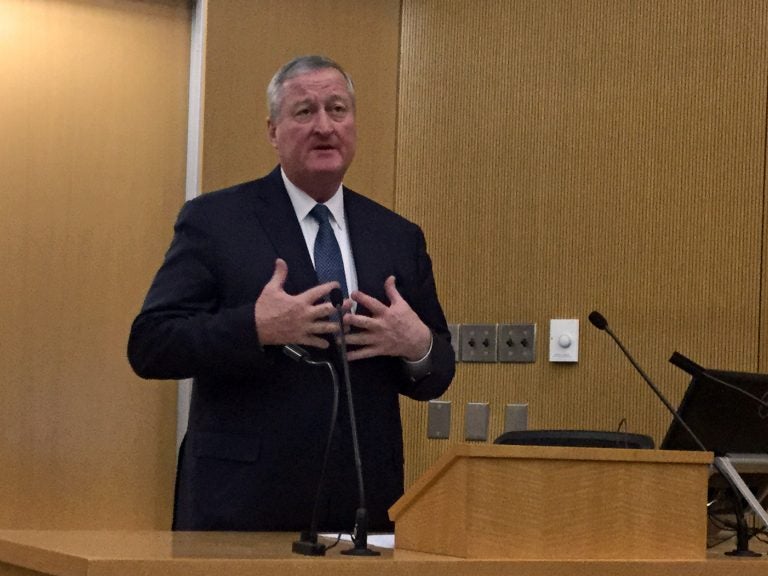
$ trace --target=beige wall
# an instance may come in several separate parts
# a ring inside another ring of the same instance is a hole
[[[358,118],[358,146],[355,160],[345,183],[388,206],[393,204],[399,25],[400,3],[395,0],[365,1],[347,0],[232,0],[227,2],[211,2],[208,8],[208,29],[206,59],[203,170],[203,191],[209,191],[262,176],[277,164],[276,156],[267,139],[266,124],[266,87],[272,76],[282,64],[301,54],[322,53],[342,63],[355,80]]]
[[[446,397],[455,403],[451,440],[427,441],[424,404],[404,403],[409,483],[462,435],[464,403],[485,400],[492,405],[491,438],[501,432],[501,409],[505,402],[529,402],[532,427],[615,428],[624,417],[630,430],[661,437],[669,418],[608,338],[586,324],[588,311],[599,309],[673,401],[680,398],[687,379],[665,361],[675,348],[708,366],[744,370],[766,369],[764,261],[768,8],[762,1],[485,0],[481,1],[235,0],[209,3],[201,184],[204,192],[261,175],[276,163],[265,137],[264,87],[277,66],[298,53],[323,52],[341,61],[357,81],[360,146],[347,183],[420,223],[427,234],[444,307],[451,322],[536,322],[538,362],[528,365],[459,365],[457,379]],[[0,525],[10,527],[168,527],[174,466],[175,388],[172,383],[143,383],[131,373],[124,356],[128,328],[169,240],[174,217],[183,199],[190,8],[186,1],[73,0],[6,0],[0,7],[0,148],[3,297],[0,304],[0,423]],[[546,363],[548,320],[561,316],[582,320],[581,362],[567,366]]]
[[[672,400],[680,399],[688,379],[666,362],[675,349],[708,366],[758,371],[765,345],[761,330],[766,81],[768,7],[762,2],[614,1],[404,0],[398,17],[398,2],[357,2],[291,3],[291,9],[276,10],[270,1],[210,9],[204,169],[206,190],[264,173],[275,161],[263,137],[263,88],[275,68],[290,56],[309,51],[327,52],[349,67],[361,91],[373,86],[378,104],[360,106],[362,136],[371,137],[370,121],[397,129],[393,156],[389,145],[361,148],[349,181],[376,197],[390,182],[373,168],[395,160],[392,202],[383,201],[422,225],[428,238],[442,298],[450,323],[536,322],[538,359],[534,365],[460,365],[454,386],[445,397],[454,403],[451,441],[428,441],[425,437],[425,405],[405,402],[408,478],[410,482],[453,442],[462,441],[465,403],[484,401],[491,403],[491,438],[501,433],[504,403],[529,402],[531,427],[616,429],[625,417],[630,431],[652,434],[659,442],[670,418],[608,337],[587,324],[587,313],[598,308]],[[554,365],[546,362],[550,318],[581,319],[581,358],[578,365]],[[374,15],[379,18],[375,43],[371,39]],[[370,72],[379,65],[387,71],[385,77]],[[397,88],[396,107],[388,100]]]
[[[132,374],[124,355],[129,327],[170,237],[170,226],[184,196],[185,145],[190,13],[186,1],[142,2],[127,0],[5,0],[0,5],[0,266],[3,273],[0,324],[0,526],[18,528],[169,527],[174,470],[175,385],[142,382]]]
[[[754,371],[761,368],[761,332],[765,183],[767,6],[762,2],[578,1],[404,2],[400,78],[396,207],[427,229],[445,308],[452,322],[535,322],[538,328],[536,365],[460,365],[457,381],[447,396],[455,405],[452,439],[463,437],[463,406],[469,401],[492,403],[491,438],[502,432],[504,403],[529,402],[531,427],[616,429],[625,417],[629,431],[652,434],[659,442],[671,419],[610,339],[587,324],[589,311],[599,309],[649,373],[675,402],[681,398],[688,378],[666,362],[675,349],[707,366]],[[578,366],[547,363],[548,327],[550,318],[581,319],[581,354]],[[422,429],[410,426],[411,480],[448,443],[425,440]],[[407,406],[409,422],[422,422],[425,407]]]

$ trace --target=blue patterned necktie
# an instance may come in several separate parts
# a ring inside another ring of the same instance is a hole
[[[314,246],[314,264],[320,284],[332,281],[338,281],[344,297],[348,296],[344,267],[340,249],[329,220],[330,211],[324,204],[316,204],[309,214],[318,222],[319,227]]]

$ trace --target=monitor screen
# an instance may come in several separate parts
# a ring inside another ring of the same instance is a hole
[[[768,453],[768,409],[748,396],[715,381],[702,376],[692,378],[678,410],[679,414],[706,447],[717,455],[729,453]],[[708,373],[763,400],[768,402],[768,374],[707,370]],[[682,425],[673,418],[660,449],[685,450],[697,451],[699,447]]]

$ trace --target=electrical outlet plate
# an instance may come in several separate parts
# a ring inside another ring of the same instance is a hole
[[[528,403],[520,403],[518,404],[507,404],[505,407],[504,428],[504,432],[517,431],[524,431],[528,429]]]
[[[434,439],[448,439],[450,434],[451,418],[451,401],[431,400],[428,404],[427,437]]]
[[[488,434],[488,428],[490,408],[488,403],[469,403],[466,405],[465,418],[465,439],[470,440],[483,441],[487,440]]]
[[[535,363],[535,348],[536,328],[536,324],[500,324],[498,327],[498,362]]]
[[[462,362],[497,362],[497,328],[495,324],[462,324],[460,331],[460,353]]]
[[[460,361],[460,324],[448,324],[448,329],[450,334],[451,340],[451,344],[454,351],[456,363]]]

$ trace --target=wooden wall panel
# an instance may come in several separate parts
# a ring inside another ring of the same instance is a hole
[[[356,85],[358,141],[356,157],[344,183],[389,207],[393,204],[400,4],[399,0],[360,2],[353,0],[233,0],[226,2],[211,2],[208,7],[203,162],[203,191],[209,191],[262,176],[277,164],[276,154],[266,138],[266,86],[277,69],[292,58],[303,54],[320,53],[336,59],[351,75]]]
[[[766,124],[767,6],[762,2],[613,1],[403,1],[395,208],[425,227],[449,321],[456,323],[536,322],[538,359],[534,365],[459,365],[458,378],[446,397],[455,403],[450,441],[427,441],[424,432],[425,406],[410,403],[403,408],[408,422],[409,481],[450,444],[463,439],[463,406],[470,401],[488,401],[492,408],[491,437],[501,432],[503,404],[529,401],[531,427],[615,429],[624,417],[630,431],[652,434],[659,442],[670,418],[612,342],[585,321],[590,310],[598,309],[672,400],[681,398],[688,379],[666,362],[675,349],[709,367],[757,371],[759,352]],[[581,319],[581,356],[578,365],[557,365],[546,362],[550,318]]]
[[[184,197],[185,148],[190,9],[187,1],[139,2],[127,0],[7,0],[0,4],[0,137],[0,267],[3,271],[0,325],[0,526],[11,528],[165,528],[169,527],[174,473],[175,385],[142,382],[131,372],[125,353],[129,327],[170,238],[171,224]]]

